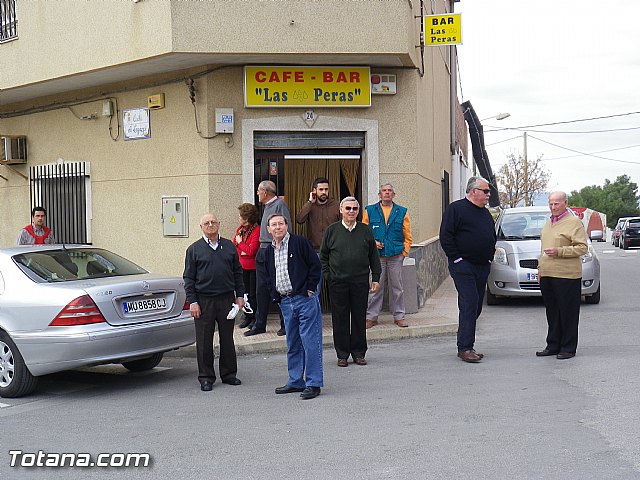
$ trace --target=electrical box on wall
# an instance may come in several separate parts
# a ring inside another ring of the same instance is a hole
[[[396,86],[397,78],[395,74],[374,74],[376,73],[370,75],[371,90],[371,94],[391,95],[396,94]]]
[[[162,196],[162,214],[163,236],[168,237],[188,237],[188,197],[184,196]]]
[[[165,107],[165,97],[164,93],[157,93],[159,94],[155,94],[148,97],[148,108],[151,109],[161,109]]]
[[[215,111],[216,122],[216,126],[215,133],[234,133],[234,114],[232,108],[216,108]]]

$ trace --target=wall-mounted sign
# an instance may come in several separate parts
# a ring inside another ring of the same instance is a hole
[[[425,27],[425,46],[436,46],[462,44],[461,14],[446,14],[444,15],[430,15],[424,17]]]
[[[123,140],[147,139],[150,138],[150,117],[148,108],[137,108],[135,109],[127,109],[123,110]]]
[[[283,67],[261,66],[245,66],[245,107],[367,107],[371,106],[370,75],[370,67],[301,67],[297,66]]]

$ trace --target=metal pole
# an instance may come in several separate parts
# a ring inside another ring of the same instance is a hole
[[[523,136],[524,138],[524,184],[525,202],[525,206],[530,206],[529,199],[529,181],[528,168],[527,145],[527,132],[524,132]]]

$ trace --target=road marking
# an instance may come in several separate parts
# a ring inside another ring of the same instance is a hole
[[[10,407],[13,405],[8,404],[0,403],[0,408]]]
[[[615,253],[616,250],[603,250],[602,253],[605,254]]]

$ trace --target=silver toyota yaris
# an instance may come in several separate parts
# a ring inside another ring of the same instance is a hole
[[[550,215],[550,209],[545,206],[533,206],[531,207],[516,207],[503,210],[496,222],[497,241],[496,250],[488,279],[486,299],[488,305],[497,305],[502,297],[528,297],[541,295],[538,279],[538,261],[541,251],[540,233]],[[600,263],[595,251],[588,239],[588,252],[582,256],[582,293],[587,304],[597,304],[600,300]]]
[[[73,368],[118,362],[129,370],[138,371],[154,368],[161,360],[164,352],[192,344],[195,339],[194,321],[190,315],[182,278],[156,275],[109,251],[89,246],[65,247],[58,245],[6,248],[0,250],[0,397],[17,397],[31,393],[36,387],[39,376]]]

